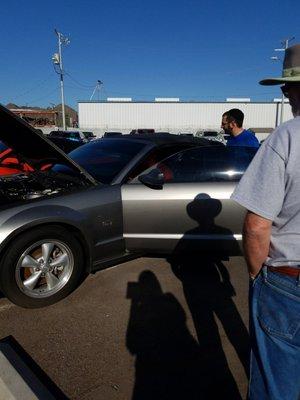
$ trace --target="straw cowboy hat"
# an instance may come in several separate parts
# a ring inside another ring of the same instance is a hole
[[[287,48],[285,52],[285,56],[283,64],[282,77],[274,78],[268,78],[264,79],[259,82],[262,85],[276,85],[284,83],[295,83],[300,82],[300,44],[297,44],[288,48]]]

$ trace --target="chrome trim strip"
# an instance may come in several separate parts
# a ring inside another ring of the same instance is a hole
[[[123,238],[124,240],[124,236],[119,236],[111,238],[105,240],[99,241],[97,242],[95,246],[98,247],[96,246],[104,245],[118,241],[122,240]]]
[[[242,240],[242,234],[227,235],[221,234],[210,234],[212,235],[206,234],[200,234],[196,235],[188,234],[151,234],[142,233],[138,234],[124,234],[124,238],[147,239],[164,239],[179,240],[183,238],[186,239],[196,240],[194,239],[209,240],[215,239],[218,240],[231,240],[233,239],[238,240]]]

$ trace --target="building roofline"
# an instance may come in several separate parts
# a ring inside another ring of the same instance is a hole
[[[186,104],[237,104],[272,104],[277,103],[273,101],[275,100],[265,101],[250,101],[245,102],[241,101],[179,101],[181,102],[168,101],[164,102],[160,101],[161,102],[153,101],[133,101],[135,100],[129,101],[95,101],[83,100],[79,100],[78,99],[77,104],[81,103],[81,104],[85,103],[96,104],[98,103],[103,104],[138,104],[136,103],[143,104],[154,104],[158,105],[165,104],[171,104],[175,105]]]

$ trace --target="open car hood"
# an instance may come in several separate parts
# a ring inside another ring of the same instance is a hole
[[[94,184],[98,182],[86,171],[69,157],[60,149],[43,135],[19,117],[14,114],[1,104],[0,106],[0,139],[4,144],[10,148],[24,160],[33,167],[39,163],[44,161],[53,164],[59,163],[69,167],[85,179]]]

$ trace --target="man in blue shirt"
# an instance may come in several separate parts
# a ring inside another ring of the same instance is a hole
[[[244,114],[241,110],[237,109],[231,109],[223,114],[222,118],[222,122],[221,126],[225,133],[231,135],[227,141],[227,146],[236,146],[253,147],[258,148],[260,144],[254,134],[250,131],[243,128]]]

